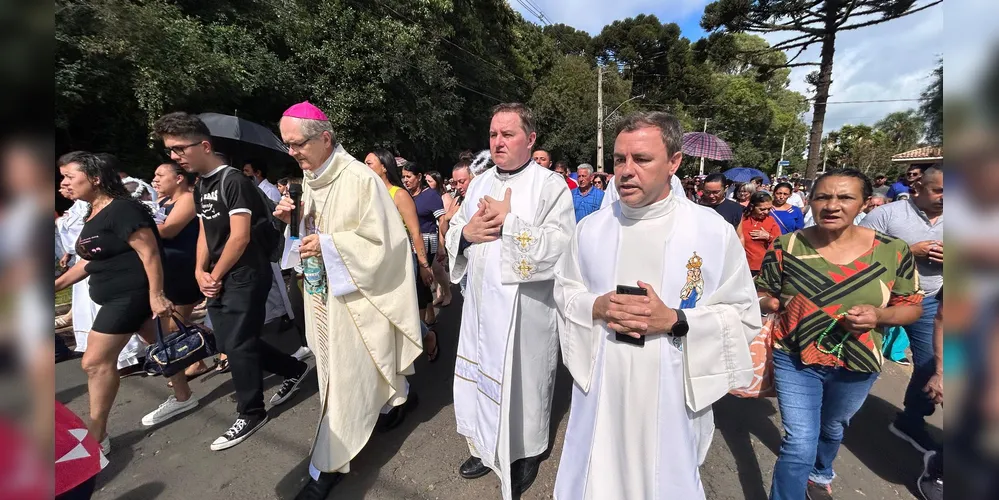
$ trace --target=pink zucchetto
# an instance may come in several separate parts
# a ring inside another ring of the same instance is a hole
[[[329,121],[328,120],[327,116],[317,107],[307,101],[305,101],[291,106],[284,112],[282,116],[313,120]]]

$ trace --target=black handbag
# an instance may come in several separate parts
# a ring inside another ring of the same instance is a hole
[[[199,325],[185,325],[181,319],[175,316],[175,322],[179,329],[164,337],[160,320],[156,322],[156,330],[157,342],[147,347],[144,366],[144,370],[151,375],[162,375],[166,377],[170,377],[203,359],[219,353],[215,341],[214,335]]]

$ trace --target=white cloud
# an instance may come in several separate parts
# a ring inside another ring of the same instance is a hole
[[[889,113],[918,107],[919,102],[912,101],[846,104],[834,104],[840,101],[858,101],[915,99],[931,81],[930,76],[943,52],[943,9],[939,6],[902,18],[884,23],[842,33],[837,37],[833,68],[833,78],[824,126],[824,134],[845,124],[872,124]],[[817,67],[802,67],[793,69],[791,76],[791,88],[812,97],[803,78]],[[818,62],[820,46],[813,46],[797,60]],[[768,35],[767,39],[774,43],[788,36]],[[804,117],[806,123],[811,123],[812,113],[808,112]]]
[[[944,51],[943,6],[935,6],[925,11],[885,23],[842,33],[837,39],[830,101],[883,100],[917,98],[930,81],[930,75]],[[539,7],[551,22],[567,24],[595,35],[608,23],[643,13],[655,13],[663,22],[676,22],[684,26],[696,25],[708,0],[514,0],[507,1],[531,22],[540,22],[519,2],[528,1]],[[827,109],[824,131],[831,131],[847,123],[873,123],[890,112],[917,107],[919,102],[887,102],[856,104],[830,104]],[[978,24],[977,28],[963,29],[962,40],[970,40],[992,31],[986,28],[988,16],[980,16],[961,25]],[[791,88],[812,97],[803,79],[814,67],[794,68],[791,77]],[[996,0],[955,0],[984,9],[996,10]],[[819,46],[809,48],[797,61],[819,61]],[[765,37],[773,43],[790,36],[784,33]],[[962,56],[951,51],[951,63]],[[698,37],[698,33],[683,33],[688,38]],[[803,118],[810,124],[811,112]]]

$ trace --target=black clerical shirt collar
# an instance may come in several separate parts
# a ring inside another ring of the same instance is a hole
[[[497,164],[497,173],[509,175],[513,175],[519,173],[525,169],[526,169],[529,164],[534,160],[530,158],[526,163],[516,169],[510,171],[502,170]]]

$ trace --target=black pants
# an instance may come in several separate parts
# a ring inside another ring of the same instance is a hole
[[[301,345],[307,347],[307,343],[305,333],[305,321],[304,300],[302,290],[299,286],[299,280],[296,272],[292,269],[286,277],[287,289],[290,303],[295,317],[292,321],[299,333]]]
[[[68,491],[56,496],[54,500],[88,500],[92,498],[96,483],[96,475],[86,481]]]
[[[265,265],[258,268],[243,266],[232,269],[224,278],[220,294],[208,300],[207,307],[221,351],[225,353],[229,362],[236,393],[238,414],[245,416],[266,414],[263,397],[263,370],[288,378],[299,375],[305,364],[278,350],[260,339],[265,318],[267,297],[273,280],[271,269]]]

